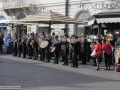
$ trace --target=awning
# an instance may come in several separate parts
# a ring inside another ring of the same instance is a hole
[[[88,25],[90,25],[94,24],[95,20],[96,20],[98,24],[101,23],[120,23],[120,18],[98,18],[100,19],[95,19],[88,22]]]
[[[120,23],[120,18],[99,18],[101,19],[96,19],[97,23]]]

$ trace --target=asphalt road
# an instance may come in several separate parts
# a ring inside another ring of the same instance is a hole
[[[100,63],[100,71],[94,71],[94,69],[95,67],[90,66],[92,65],[92,61],[88,63],[86,64],[88,65],[83,65],[79,64],[79,68],[72,68],[70,63],[69,66],[65,66],[61,65],[64,64],[61,62],[57,65],[53,64],[53,60],[49,63],[37,61],[27,59],[17,58],[19,57],[14,57],[10,55],[0,55],[0,62],[1,60],[0,67],[0,86],[22,86],[22,90],[120,90],[120,72],[115,72],[113,71],[113,67],[111,67],[111,70],[107,71],[104,70],[104,61],[101,65]]]

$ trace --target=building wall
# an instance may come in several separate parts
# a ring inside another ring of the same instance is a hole
[[[83,0],[85,1],[81,0],[70,0],[69,7],[69,17],[73,18],[77,20],[79,15],[84,12],[88,12],[92,15],[91,16],[94,14],[96,14],[103,11],[106,11],[106,9],[94,9],[90,6],[88,5],[91,3],[97,2],[100,1],[108,2],[108,3],[112,1],[110,0]],[[53,10],[51,11],[55,12],[65,15],[65,0],[37,0],[40,2],[38,6],[37,4],[37,8],[35,10],[35,14],[50,11],[48,10]],[[69,24],[69,29],[70,27],[69,34],[69,35],[76,34],[79,36],[81,36],[84,32],[84,28],[85,29],[83,25],[77,25]],[[12,18],[16,19],[20,13],[25,13],[26,17],[27,17],[31,15],[33,15],[33,13],[31,12],[28,14],[27,14],[23,11],[20,12],[16,10],[16,11],[15,15],[9,16],[6,15],[2,9],[2,2],[0,2],[0,16],[4,16],[6,19],[10,19]],[[59,33],[63,34],[63,31],[60,29],[65,28],[65,25],[63,24],[59,24],[55,25],[52,25],[52,28],[56,29],[51,32],[55,32],[57,34],[61,34]],[[37,32],[41,29],[37,26],[33,25],[31,27],[31,32]],[[84,7],[80,7],[81,3],[81,2],[87,5],[89,6]],[[44,8],[44,10],[41,10],[40,7],[43,6]],[[32,0],[27,0],[30,1]],[[29,31],[28,33],[30,33]],[[87,23],[86,24],[87,26]],[[79,35],[78,34],[79,32]]]

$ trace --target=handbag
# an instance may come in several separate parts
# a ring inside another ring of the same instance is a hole
[[[99,50],[99,44],[98,47],[98,52],[95,52],[94,56],[97,57],[101,56],[100,55]]]
[[[94,49],[91,55],[92,56],[94,56],[95,52]]]

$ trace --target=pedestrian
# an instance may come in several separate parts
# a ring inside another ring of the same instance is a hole
[[[113,46],[105,41],[107,40],[105,39],[103,39],[102,42],[102,49],[105,59],[105,69],[103,70],[110,70],[110,60],[111,50],[109,49],[113,49]]]
[[[96,60],[97,68],[95,68],[95,70],[99,70],[99,58],[102,53],[101,47],[102,49],[100,41],[98,38],[96,41],[96,44],[93,48],[95,52],[96,53],[100,55],[96,56],[95,55]]]

